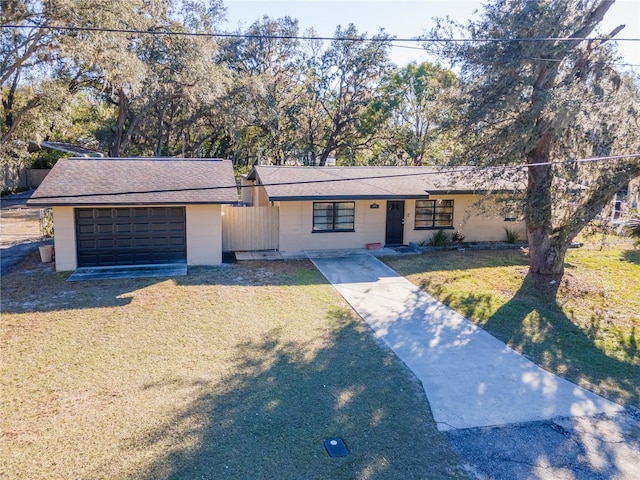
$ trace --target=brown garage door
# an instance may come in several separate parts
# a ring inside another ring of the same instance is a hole
[[[186,263],[186,215],[184,207],[151,207],[149,208],[88,208],[75,210],[78,267],[153,264]]]

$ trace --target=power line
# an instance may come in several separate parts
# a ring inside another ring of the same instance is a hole
[[[117,28],[64,26],[33,25],[2,25],[2,28],[8,29],[12,28],[23,29],[56,30],[83,32],[117,33],[165,36],[185,36],[219,38],[234,38],[274,40],[300,40],[323,41],[360,42],[387,43],[391,42],[414,43],[451,43],[486,42],[494,43],[501,42],[562,42],[587,41],[621,41],[640,42],[640,38],[581,37],[525,37],[503,38],[442,38],[436,37],[390,38],[378,37],[366,38],[284,35],[254,35],[250,34],[221,32],[217,33],[191,32],[181,32],[169,30],[144,30]]]
[[[512,166],[496,167],[499,168],[524,168],[542,166],[563,164],[570,163],[585,163],[603,161],[614,160],[618,160],[628,158],[640,157],[640,153],[636,153],[632,154],[620,155],[612,156],[592,157],[588,158],[569,160],[554,161],[544,162],[525,164],[518,166]]]
[[[316,180],[299,181],[268,183],[262,183],[254,185],[245,185],[240,188],[251,188],[281,186],[318,184],[394,178],[400,178],[448,174],[456,174],[489,170],[517,170],[532,167],[550,166],[573,163],[590,163],[604,161],[618,160],[628,158],[640,157],[640,153],[633,154],[566,160],[532,163],[520,165],[509,165],[482,167],[474,166],[447,167],[429,172],[416,172],[375,176],[339,178]],[[199,191],[207,191],[231,189],[238,189],[236,184],[219,186],[149,190],[83,194],[47,196],[38,196],[33,200],[64,199],[128,195]],[[418,168],[416,167],[399,167],[403,168]],[[333,167],[323,167],[329,170]],[[99,162],[100,158],[93,161]]]
[[[528,60],[544,62],[559,63],[561,63],[565,60],[559,59],[543,58],[537,57],[533,57]],[[623,66],[629,66],[636,67],[640,66],[640,64],[625,63],[621,63],[615,62],[617,63],[612,63],[612,65]]]

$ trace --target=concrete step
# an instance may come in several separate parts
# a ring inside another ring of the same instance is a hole
[[[165,277],[182,276],[187,275],[187,264],[159,264],[157,265],[145,265],[125,266],[103,267],[80,267],[66,281],[100,280],[105,279],[145,278],[154,277]]]

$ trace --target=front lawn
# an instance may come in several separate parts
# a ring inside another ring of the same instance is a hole
[[[197,478],[358,479],[465,478],[457,456],[449,449],[447,437],[437,431],[420,385],[391,353],[374,340],[367,328],[308,261],[239,264],[217,268],[192,268],[188,276],[172,279],[146,279],[66,283],[67,274],[53,273],[37,265],[37,256],[33,256],[2,280],[2,330],[0,471],[5,478],[178,479]],[[324,438],[343,437],[352,453],[345,458],[330,458],[322,447]]]
[[[600,247],[595,244],[567,252],[565,274],[560,282],[537,282],[528,273],[528,259],[525,252],[518,250],[430,252],[419,256],[385,258],[386,263],[420,287],[481,326],[546,369],[623,405],[640,406],[640,253],[629,244]]]

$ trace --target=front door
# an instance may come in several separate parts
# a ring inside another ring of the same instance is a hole
[[[387,204],[386,229],[386,245],[398,245],[404,243],[404,201],[388,201]]]

